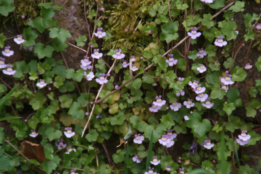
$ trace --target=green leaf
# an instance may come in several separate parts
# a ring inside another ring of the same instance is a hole
[[[40,10],[40,14],[43,18],[48,19],[52,19],[52,18],[55,14],[54,10],[53,9],[49,9],[43,8]]]
[[[83,47],[84,46],[86,41],[87,41],[87,39],[86,35],[80,35],[78,36],[80,37],[76,38],[75,39],[77,43],[77,46]]]
[[[43,171],[44,170],[47,174],[51,174],[53,170],[55,170],[58,165],[59,164],[57,164],[53,161],[49,161],[45,160],[42,164]]]
[[[55,77],[55,82],[53,84],[56,88],[60,88],[64,83],[63,82],[63,78],[62,77],[58,75],[58,76]]]
[[[34,94],[32,98],[30,99],[29,103],[35,111],[36,110],[37,110],[43,107],[44,104],[47,99],[46,98],[43,94],[42,92],[37,92],[39,93]]]
[[[227,21],[226,21],[224,25],[223,27],[222,25],[221,31],[226,37],[228,41],[234,39],[236,39],[237,35],[237,33],[235,31],[237,28],[236,22],[234,21],[229,21],[231,20]]]
[[[24,60],[22,61],[18,61],[14,63],[16,72],[16,73],[12,76],[16,78],[20,78],[24,75],[22,74],[27,74],[29,71],[29,67]]]
[[[90,99],[90,95],[89,97],[88,93],[80,93],[82,94],[78,97],[77,102],[81,104],[82,107],[86,107],[88,104]]]
[[[110,118],[110,123],[112,126],[117,125],[122,125],[126,118],[126,114],[125,116],[124,112],[119,112],[118,114],[113,116],[113,117]]]
[[[67,79],[71,79],[74,75],[75,72],[74,69],[70,68],[71,69],[66,69],[66,74],[65,78]]]
[[[64,51],[68,46],[68,44],[64,43],[66,42],[63,42],[57,38],[55,38],[54,40],[53,38],[52,45],[56,52],[57,50],[57,52]]]
[[[151,135],[149,140],[151,141],[149,143],[148,154],[146,162],[146,171],[147,171],[150,164],[150,162],[152,159],[152,152],[153,140],[152,142],[153,138],[153,131],[151,131]]]
[[[124,159],[125,151],[124,151],[120,149],[119,150],[118,149],[116,153],[112,155],[112,158],[115,163],[119,163],[124,161]]]
[[[96,12],[93,10],[89,10],[89,14],[88,14],[87,18],[92,19],[95,15],[96,17]]]
[[[212,3],[208,4],[212,9],[217,9],[221,8],[225,6],[224,1],[226,0],[216,0]]]
[[[84,73],[83,69],[78,69],[75,73],[73,77],[74,80],[78,82],[80,82],[82,79],[84,75]]]
[[[34,53],[36,53],[39,59],[41,59],[45,57],[51,58],[52,56],[52,54],[54,50],[55,49],[51,46],[50,45],[44,46],[45,45],[41,43],[37,43],[34,47]]]
[[[257,61],[256,61],[255,65],[259,73],[261,70],[261,56],[259,56]]]
[[[171,129],[171,127],[175,125],[174,121],[172,119],[171,115],[167,114],[168,115],[163,115],[161,119],[159,120],[161,120],[161,124],[167,128],[167,129]]]
[[[152,84],[154,82],[154,78],[144,75],[142,78],[142,81],[145,83]]]
[[[132,84],[132,87],[137,90],[138,89],[140,89],[142,82],[143,81],[139,78],[138,78],[134,80]]]
[[[255,117],[257,113],[256,114],[256,109],[257,109],[261,108],[261,102],[256,99],[254,99],[249,103],[247,103],[245,109],[246,107],[247,113],[245,114],[249,117]]]
[[[9,12],[12,12],[15,8],[14,4],[13,6],[13,1],[15,0],[0,0],[0,14],[7,17]]]
[[[227,102],[230,103],[234,102],[239,98],[240,94],[241,93],[237,90],[239,89],[233,88],[231,88],[227,93],[227,98],[228,96]]]
[[[119,107],[118,103],[114,103],[113,105],[110,105],[109,109],[109,113],[112,114],[116,114],[118,111]]]
[[[10,160],[11,159],[7,156],[2,154],[0,156],[0,171],[7,171],[11,169]],[[1,11],[1,7],[0,5],[0,9]]]
[[[67,39],[68,38],[72,37],[69,31],[62,28],[54,27],[56,28],[50,28],[49,31],[50,29],[49,37],[52,38],[58,38],[61,42],[65,42]]]
[[[223,98],[226,94],[225,90],[220,90],[220,85],[218,84],[214,84],[214,89],[213,87],[210,95],[211,100],[212,99],[221,99],[219,100],[223,99]]]
[[[248,31],[248,33],[244,35],[244,37],[245,41],[252,40],[254,40],[255,33],[252,31]]]
[[[204,14],[203,16],[202,25],[207,26],[205,27],[209,28],[213,27],[215,23],[214,22],[212,19],[212,15],[210,14]]]
[[[221,72],[218,72],[217,71],[207,74],[206,79],[207,82],[211,84],[218,84],[220,80],[219,79],[220,74],[221,76]]]
[[[247,74],[244,70],[243,68],[235,68],[237,67],[233,68],[232,72],[233,72],[232,76],[232,80],[235,81],[242,81],[246,78]]]
[[[236,108],[234,105],[234,103],[224,103],[223,111],[225,111],[226,112],[228,116],[232,114],[233,110],[237,109]]]
[[[234,12],[243,12],[244,10],[245,2],[237,1],[236,2],[233,6],[232,6],[228,9],[231,10]]]
[[[81,108],[81,106],[78,102],[74,102],[71,106],[69,111],[68,112],[69,115],[72,115],[73,120],[79,119],[83,119],[84,117],[84,112]]]
[[[61,107],[64,108],[70,108],[71,104],[72,104],[73,100],[72,98],[65,94],[61,96],[59,96],[59,100],[61,103]]]
[[[166,40],[167,44],[168,43],[173,40],[176,40],[178,37],[179,36],[177,32],[179,25],[179,23],[177,21],[173,22],[171,21],[167,23],[162,25],[161,26],[162,33],[160,35],[160,39],[162,40]]]
[[[244,22],[245,26],[246,27],[251,28],[252,26],[252,22],[256,20],[258,20],[258,15],[254,13],[252,15],[248,13],[243,15],[245,20]]]
[[[49,140],[50,141],[54,140],[58,140],[60,137],[61,139],[62,133],[60,130],[56,130],[56,129],[52,127],[48,127],[45,131],[45,134]]]
[[[97,141],[97,139],[99,135],[99,133],[94,129],[92,129],[85,137],[89,142],[93,142]]]
[[[38,36],[38,33],[35,31],[31,29],[33,28],[29,27],[28,28],[24,28],[23,31],[23,36],[25,40],[25,43],[24,41],[23,46],[28,47],[34,45],[35,45],[35,41]]]
[[[211,130],[211,123],[208,119],[204,119],[201,121],[194,121],[193,124],[193,132],[195,133],[194,135],[199,138],[204,136],[207,132]]]
[[[4,43],[6,39],[6,38],[5,34],[4,36],[2,32],[0,35],[0,47],[3,48],[4,47]],[[1,5],[0,7],[1,9]]]
[[[2,144],[5,137],[4,128],[5,127],[0,127],[0,144]]]
[[[52,19],[46,18],[48,19],[43,18],[38,16],[39,17],[37,17],[33,20],[28,21],[27,24],[32,27],[37,29],[40,33],[43,33],[45,29],[46,29],[52,26],[53,22],[52,23]]]
[[[233,67],[232,62],[233,64],[233,59],[231,57],[227,59],[223,64],[226,69],[230,69],[228,68]]]

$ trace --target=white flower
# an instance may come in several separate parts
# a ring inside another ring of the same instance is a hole
[[[219,47],[222,47],[227,45],[227,41],[223,41],[223,36],[217,36],[219,37],[215,40],[214,44]]]
[[[125,56],[125,54],[121,53],[121,49],[116,49],[116,54],[113,54],[112,57],[119,60],[119,59],[123,59]]]
[[[189,108],[188,109],[194,106],[195,105],[190,98],[189,100],[188,98],[188,101],[184,101],[183,104],[187,107],[185,108]]]
[[[67,131],[64,131],[65,136],[68,138],[70,138],[74,136],[75,134],[75,132],[73,132],[71,127],[66,127],[65,130]]]
[[[97,78],[95,79],[97,83],[98,83],[102,85],[107,83],[108,81],[106,78],[106,74],[100,73],[100,78]]]
[[[17,38],[14,38],[14,41],[18,44],[22,44],[24,41],[25,43],[25,41],[22,36],[23,35],[17,35]]]
[[[137,71],[139,69],[137,68],[135,63],[134,62],[130,68],[132,71]]]
[[[138,158],[137,154],[134,155],[136,156],[133,156],[132,160],[137,163],[142,163],[140,162],[144,159]]]
[[[121,64],[123,68],[127,68],[129,65],[130,64],[126,62],[128,61],[124,60],[123,61]]]
[[[1,57],[0,58],[0,69],[6,68],[7,65],[5,63],[5,59]]]
[[[67,150],[68,151],[64,153],[66,154],[70,154],[71,150],[72,151],[76,152],[76,149],[74,148],[68,147]]]
[[[160,107],[166,104],[166,100],[162,100],[161,97],[161,95],[157,96],[156,97],[156,101],[153,102],[153,105],[160,106]]]
[[[6,69],[7,67],[6,71],[4,68],[3,72],[4,74],[9,75],[14,75],[16,72],[17,71],[12,69],[13,66],[11,65],[6,65]]]
[[[204,107],[209,109],[213,107],[214,103],[212,103],[208,100],[204,103],[201,104],[204,106]]]
[[[95,36],[99,38],[102,38],[106,36],[106,32],[102,32],[103,30],[103,28],[98,28],[96,33],[94,33]]]
[[[231,75],[230,74],[226,74],[226,76],[227,77],[223,78],[220,79],[223,84],[226,85],[230,85],[234,84],[234,81],[231,80]]]
[[[152,164],[156,166],[157,165],[160,163],[160,160],[157,159],[157,156],[153,156],[153,160],[149,162]]]
[[[200,49],[199,49],[198,53],[195,55],[198,57],[203,58],[207,55],[206,51],[202,48]]]
[[[176,96],[184,96],[185,94],[185,92],[181,89],[180,91],[176,93]]]
[[[214,144],[210,142],[212,141],[209,139],[208,139],[204,141],[203,145],[206,149],[210,149],[214,147]]]
[[[249,63],[247,63],[244,68],[247,70],[252,68],[252,65]]]
[[[161,106],[157,106],[153,104],[152,107],[151,107],[148,109],[152,112],[158,112],[161,108]]]
[[[28,135],[32,137],[34,138],[38,136],[38,133],[34,130],[32,128],[31,132],[32,133]]]
[[[36,85],[37,86],[40,88],[42,88],[46,86],[48,84],[44,82],[46,81],[44,79],[40,79],[40,83],[39,81]]]
[[[93,72],[92,71],[87,74],[86,72],[84,72],[84,76],[85,76],[87,81],[90,81],[95,77]]]
[[[252,137],[248,134],[247,133],[246,135],[247,131],[242,131],[240,135],[238,135],[239,139],[244,140],[242,141],[247,141]]]
[[[185,122],[186,121],[190,120],[189,119],[189,118],[186,114],[184,117]]]
[[[190,80],[189,84],[194,90],[199,84],[199,82],[195,80],[193,82],[191,81]]]
[[[198,86],[194,89],[196,94],[204,93],[206,89],[205,87]]]
[[[201,0],[202,2],[207,3],[213,3],[215,1],[213,0]]]
[[[204,94],[202,93],[197,96],[196,97],[197,102],[198,101],[205,102],[207,100],[208,96],[208,94]]]
[[[144,140],[144,136],[139,134],[135,134],[135,138],[133,139],[134,143],[138,144],[142,144],[143,140]]]
[[[2,50],[2,53],[4,56],[9,57],[13,55],[14,53],[14,51],[10,50],[11,47],[10,46],[6,46],[4,50],[3,52]]]
[[[199,68],[198,66],[197,69],[200,73],[206,72],[205,71],[208,69],[204,66],[206,65],[200,64]]]
[[[191,27],[191,32],[186,33],[192,38],[190,39],[196,39],[196,38],[201,36],[201,32],[197,32],[197,27]]]
[[[99,53],[99,49],[94,49],[94,54],[91,54],[92,57],[96,59],[100,59],[103,55],[102,53]]]
[[[81,59],[81,64],[84,66],[90,65],[92,63],[89,59],[89,57],[85,56],[84,55],[84,59]]]
[[[177,102],[173,103],[170,105],[171,110],[176,111],[178,111],[182,106],[182,104]]]

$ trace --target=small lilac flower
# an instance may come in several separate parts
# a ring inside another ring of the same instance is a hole
[[[173,130],[171,129],[169,130],[167,130],[167,134],[171,140],[172,140],[177,137],[177,134],[176,133],[172,133]]]
[[[176,96],[184,96],[185,94],[185,92],[181,89],[180,91],[176,93]]]
[[[28,135],[34,138],[38,136],[38,134],[33,128],[31,131],[31,134]]]
[[[158,83],[154,82],[153,81],[152,86],[156,87],[154,86],[157,86],[157,84]]]
[[[130,63],[131,62],[137,61],[136,60],[135,56],[132,55],[130,59]]]
[[[9,75],[14,75],[16,72],[16,70],[11,69],[14,67],[11,65],[6,65],[6,68],[8,69],[4,69],[3,72],[4,74]]]
[[[239,31],[237,30],[234,31],[238,34],[239,34]]]
[[[178,77],[178,81],[184,81],[185,78],[181,77]]]
[[[157,106],[153,104],[152,107],[151,107],[148,109],[152,112],[158,112],[161,108],[161,106]]]
[[[153,30],[149,30],[148,32],[149,34],[153,34],[155,32]]]
[[[176,111],[178,111],[182,106],[182,104],[177,102],[173,103],[170,105],[171,110]]]
[[[158,174],[155,172],[153,172],[154,168],[150,167],[148,168],[150,169],[143,174]]]
[[[192,145],[189,149],[190,151],[191,149],[194,156],[195,151],[197,148],[197,146],[195,142],[194,141]]]
[[[238,139],[236,139],[237,143],[241,145],[241,146],[245,145],[249,143],[249,139],[252,137],[248,134],[247,133],[246,135],[247,131],[242,131],[240,135],[238,135]]]
[[[154,105],[158,106],[162,106],[166,104],[166,100],[162,100],[161,97],[161,95],[157,96],[156,97],[156,101],[153,102]]]
[[[192,38],[190,39],[196,39],[196,38],[201,36],[201,32],[197,32],[197,27],[191,27],[191,32],[186,33]]]
[[[136,156],[133,156],[132,160],[137,163],[142,163],[140,162],[144,159],[138,158],[137,154],[134,155]]]
[[[259,30],[261,30],[261,23],[260,23],[256,25],[256,29]]]
[[[128,61],[124,60],[123,61],[121,64],[123,68],[127,68],[129,65],[130,64],[126,62]]]
[[[116,59],[123,59],[125,56],[125,54],[121,53],[121,49],[116,49],[116,54],[113,54],[112,57]]]
[[[10,50],[11,47],[10,46],[6,46],[4,50],[3,52],[2,50],[2,53],[4,56],[9,57],[13,55],[14,53],[14,51]]]
[[[149,162],[152,164],[156,166],[157,165],[160,163],[160,160],[157,159],[157,156],[153,156],[153,160]]]
[[[97,78],[95,79],[97,83],[101,84],[102,85],[107,83],[109,81],[106,79],[106,75],[102,73],[100,73],[100,78]]]
[[[94,54],[91,54],[92,58],[99,59],[104,55],[101,53],[99,53],[99,49],[94,49]]]
[[[22,174],[22,171],[21,170],[17,170],[17,174]]]
[[[68,138],[70,138],[74,136],[75,134],[76,133],[72,131],[72,127],[66,127],[65,130],[67,131],[64,131],[65,136]]]
[[[76,173],[76,169],[72,169],[70,172],[70,174],[77,174],[79,173]]]
[[[229,89],[229,87],[223,84],[220,89],[222,89],[226,91],[226,93]]]
[[[134,143],[138,144],[142,144],[143,140],[144,140],[144,136],[139,134],[135,134],[135,138],[133,139]]]
[[[96,115],[96,119],[101,119],[102,117],[99,113],[97,117]]]
[[[247,70],[252,68],[252,65],[249,63],[247,63],[244,68]]]
[[[100,8],[99,11],[100,12],[104,11],[105,9],[104,8]]]
[[[58,141],[54,144],[57,146],[58,150],[59,150],[64,148],[68,145],[63,143],[63,139],[59,139],[61,140],[56,140]]]
[[[7,65],[5,63],[5,59],[1,57],[0,58],[0,69],[6,68]]]
[[[176,65],[178,61],[177,59],[174,59],[173,54],[169,54],[169,59],[165,61],[168,63],[169,67],[170,66]]]
[[[44,82],[46,81],[44,79],[40,79],[40,83],[39,81],[36,85],[37,86],[40,88],[42,88],[46,86],[48,84]]]
[[[170,139],[168,135],[163,135],[161,136],[163,137],[158,140],[161,145],[165,146],[170,143],[171,140]]]
[[[206,51],[202,48],[201,47],[196,55],[198,57],[203,58],[207,55]]]
[[[179,168],[179,174],[184,174],[184,168]]]
[[[204,94],[202,93],[197,96],[196,97],[197,102],[198,101],[205,102],[207,100],[208,96],[208,94]]]
[[[208,3],[213,3],[215,1],[213,0],[200,0],[201,2]]]
[[[172,171],[171,167],[169,166],[168,166],[164,169],[167,171]]]
[[[212,141],[208,138],[206,138],[208,139],[203,142],[203,147],[207,148],[205,149],[209,149],[213,148],[214,144],[210,142]]]
[[[206,72],[205,71],[208,69],[204,66],[206,65],[200,64],[199,68],[198,66],[197,69],[200,73]]]
[[[190,120],[188,116],[186,114],[184,117],[185,122],[186,121]]]
[[[210,99],[209,97],[205,103],[202,103],[202,104],[204,107],[209,109],[213,107],[214,103],[212,103],[211,104]]]
[[[223,41],[223,36],[217,36],[219,37],[215,40],[214,44],[219,47],[222,47],[227,45],[227,41]]]
[[[234,81],[231,80],[231,75],[230,74],[226,74],[226,75],[225,79],[224,77],[220,79],[223,84],[226,85],[230,85],[234,84]]]
[[[80,66],[83,70],[87,71],[85,70],[92,69],[92,67],[93,66],[89,65],[84,66],[82,63]]]
[[[64,153],[66,154],[70,154],[71,150],[72,151],[76,152],[76,149],[71,147],[68,147],[67,150],[68,151]]]
[[[204,93],[206,89],[205,87],[197,86],[195,89],[195,93],[197,94]]]
[[[92,71],[87,74],[86,72],[84,72],[84,76],[85,76],[87,81],[90,81],[95,77],[93,72]]]
[[[199,82],[195,80],[193,82],[191,81],[190,80],[189,84],[191,87],[191,88],[195,89],[199,84]]]
[[[237,143],[242,146],[243,146],[249,143],[249,141],[244,141],[240,139],[236,139]]]
[[[89,114],[89,112],[86,112],[85,115],[88,116]]]
[[[84,66],[91,65],[92,62],[88,59],[90,58],[86,56],[84,56],[84,59],[81,59],[81,64]]]
[[[188,99],[188,101],[184,101],[183,104],[187,107],[185,108],[189,108],[188,109],[194,106],[195,105],[192,101],[192,99]]]
[[[98,28],[96,33],[94,33],[95,36],[99,38],[102,38],[106,36],[106,32],[103,32],[103,28]]]
[[[18,44],[22,44],[24,41],[25,43],[25,41],[22,36],[23,35],[17,35],[17,38],[14,38],[14,41]]]
[[[134,62],[130,68],[132,71],[137,71],[138,69],[135,63]]]

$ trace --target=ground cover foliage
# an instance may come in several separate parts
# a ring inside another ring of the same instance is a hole
[[[1,72],[0,79],[0,173],[61,173],[65,174],[88,173],[131,173],[136,174],[165,173],[214,174],[259,173],[259,167],[243,163],[243,159],[248,157],[239,153],[248,146],[254,146],[261,138],[258,132],[260,126],[257,114],[261,108],[260,94],[261,90],[261,80],[256,78],[249,91],[250,102],[244,103],[237,85],[247,79],[250,71],[261,71],[261,56],[255,58],[255,62],[247,62],[247,55],[238,55],[239,51],[248,44],[257,46],[259,42],[255,42],[261,35],[261,14],[245,13],[246,2],[237,0],[183,0],[167,1],[163,0],[97,1],[78,1],[85,22],[86,34],[73,37],[69,30],[59,27],[59,20],[54,20],[55,14],[65,8],[67,1],[61,7],[52,2],[29,0],[22,1],[0,0],[0,21],[5,29],[7,24],[18,28],[18,34],[8,38],[5,33],[0,33],[1,58],[0,63]],[[78,60],[70,54],[76,65],[68,65],[65,55],[66,50],[71,47],[86,54]],[[243,15],[244,27],[240,29],[234,18],[237,13]],[[240,58],[246,65],[242,67],[234,63]],[[22,60],[15,61],[14,57],[22,54]],[[21,49],[13,52],[13,45]],[[236,111],[239,110],[245,112],[239,116]],[[255,116],[258,122],[252,122]],[[8,45],[10,41],[17,44]]]

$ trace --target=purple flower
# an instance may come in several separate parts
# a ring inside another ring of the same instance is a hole
[[[210,142],[212,141],[208,138],[206,138],[208,139],[203,142],[203,147],[207,148],[205,149],[209,149],[213,148],[214,144]]]
[[[185,94],[185,92],[181,89],[180,91],[176,93],[176,96],[184,96]]]
[[[185,122],[186,121],[190,120],[190,119],[186,114],[184,117]]]
[[[102,38],[106,36],[106,32],[103,32],[103,28],[98,28],[96,33],[94,33],[95,36],[99,38]]]
[[[75,172],[76,170],[77,169],[72,169],[70,173],[71,174],[79,174]]]
[[[126,62],[128,61],[124,60],[123,61],[121,64],[123,68],[127,68],[129,65],[130,64]]]
[[[206,89],[205,87],[202,87],[198,85],[194,90],[196,94],[204,93]]]
[[[1,57],[0,58],[0,69],[6,68],[7,65],[5,63],[5,59]]]
[[[130,68],[132,71],[137,71],[138,69],[135,63],[134,62]]]
[[[250,142],[248,141],[244,141],[240,139],[236,139],[237,143],[242,146],[248,144]]]
[[[204,107],[209,109],[213,107],[214,103],[212,103],[211,104],[210,99],[209,97],[205,103],[202,103],[202,104]]]
[[[92,66],[90,65],[85,65],[81,64],[80,67],[84,70],[92,69]]]
[[[202,48],[201,47],[196,55],[198,57],[203,58],[207,55],[206,51]]]
[[[100,78],[96,78],[96,82],[102,85],[103,84],[105,84],[109,81],[106,79],[106,75],[102,73],[100,73]]]
[[[100,8],[99,11],[100,12],[104,11],[105,9],[104,8]]]
[[[185,78],[181,77],[178,77],[178,81],[184,81]]]
[[[91,54],[92,57],[96,59],[100,59],[103,55],[102,53],[99,53],[99,49],[94,49],[94,54]]]
[[[152,164],[156,166],[157,165],[160,163],[160,160],[157,159],[157,156],[153,156],[153,160],[149,162]]]
[[[24,41],[25,43],[25,41],[22,36],[23,35],[17,35],[17,38],[14,38],[14,41],[18,44],[22,44]]]
[[[176,65],[178,61],[177,59],[174,59],[173,54],[169,54],[169,59],[165,61],[168,63],[169,67],[170,66]]]
[[[31,131],[31,134],[28,135],[34,138],[38,136],[38,134],[33,128]]]
[[[152,112],[158,112],[161,108],[161,106],[157,106],[153,104],[152,107],[151,107],[148,109]]]
[[[143,140],[144,140],[144,136],[139,134],[135,134],[135,138],[133,139],[134,143],[138,144],[142,144]]]
[[[201,0],[202,2],[207,3],[213,3],[215,1],[213,0]]]
[[[168,130],[167,129],[167,134],[171,140],[172,140],[177,137],[177,134],[176,133],[172,133],[172,129]]]
[[[163,137],[158,140],[161,145],[165,146],[170,143],[171,140],[170,139],[168,135],[163,135],[161,136]]]
[[[241,145],[241,146],[245,145],[249,143],[249,139],[252,137],[248,134],[247,135],[247,131],[242,131],[240,135],[238,135],[238,139],[236,139],[237,143]]]
[[[101,119],[102,117],[99,113],[97,117],[96,115],[96,119]]]
[[[261,30],[261,23],[258,23],[256,26],[257,31],[258,30]]]
[[[4,74],[9,75],[14,75],[16,72],[16,70],[11,69],[14,67],[11,65],[6,65],[6,68],[8,69],[4,69],[3,72]]]
[[[217,36],[219,37],[215,40],[214,44],[219,47],[223,47],[223,46],[227,45],[227,41],[223,41],[223,36]]]
[[[72,127],[66,127],[65,130],[67,131],[64,131],[65,136],[68,138],[70,138],[74,136],[75,134],[76,133],[72,131]]]
[[[194,141],[192,145],[189,149],[190,151],[191,149],[194,156],[195,151],[197,148],[197,146],[195,142]]]
[[[192,99],[188,99],[188,101],[184,101],[183,104],[187,107],[185,108],[189,108],[188,109],[194,106],[195,105],[192,101]]]
[[[136,60],[135,56],[132,55],[130,59],[130,63],[131,62],[137,61]]]
[[[84,59],[81,59],[81,64],[84,66],[90,65],[92,63],[89,59],[89,57],[85,56],[84,55]]]
[[[224,77],[220,79],[223,84],[226,85],[230,85],[234,84],[234,81],[231,80],[231,75],[230,74],[226,74],[226,75],[225,79]]]
[[[85,115],[88,116],[89,114],[89,112],[86,112]]]
[[[87,74],[86,72],[84,72],[84,76],[85,76],[87,81],[90,81],[95,77],[93,72],[92,71]]]
[[[132,160],[137,163],[139,163],[144,159],[138,158],[137,154],[136,153],[135,156],[133,156]]]
[[[6,46],[4,50],[3,52],[2,50],[2,53],[4,56],[9,57],[13,55],[14,53],[14,51],[10,50],[11,47],[10,46]]]
[[[70,154],[71,150],[72,151],[76,152],[76,149],[71,147],[68,147],[67,150],[68,151],[64,153],[66,154]]]
[[[57,146],[58,150],[59,150],[64,148],[68,145],[63,143],[63,139],[59,139],[61,140],[56,140],[58,141],[54,144]]]
[[[192,38],[190,39],[195,39],[200,36],[201,36],[201,32],[197,32],[197,27],[191,27],[191,32],[186,33]]]
[[[171,167],[169,166],[168,166],[164,169],[167,171],[172,171]]]
[[[150,167],[149,166],[149,170],[143,174],[158,174],[155,172],[153,172],[154,168]]]
[[[191,81],[190,80],[189,84],[194,90],[199,84],[199,82],[195,80],[193,82]]]
[[[198,101],[205,102],[207,100],[208,96],[208,94],[204,94],[202,93],[197,96],[196,97],[197,102]]]
[[[178,111],[182,106],[182,104],[177,102],[173,103],[170,105],[171,110],[176,111]]]
[[[244,68],[247,70],[252,68],[252,65],[249,63],[247,63]]]
[[[116,49],[116,54],[113,54],[112,57],[116,59],[122,59],[126,56],[125,55],[121,53],[121,49]]]
[[[156,101],[153,102],[154,105],[158,106],[162,106],[166,104],[166,100],[162,100],[161,97],[161,95],[157,96],[156,97]]]
[[[48,84],[44,82],[46,81],[44,79],[40,79],[40,83],[39,81],[36,85],[37,86],[40,88],[42,88],[46,86]]]
[[[220,89],[222,89],[226,91],[226,93],[229,89],[229,87],[223,84]]]
[[[198,66],[197,69],[200,73],[206,72],[205,71],[208,69],[204,66],[206,65],[200,64],[199,68]]]

